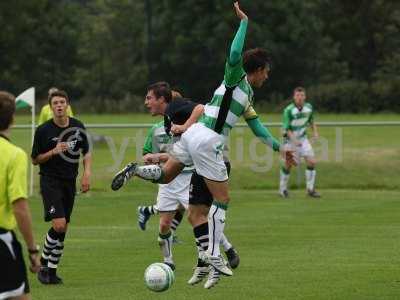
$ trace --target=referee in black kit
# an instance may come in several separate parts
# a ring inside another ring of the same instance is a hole
[[[78,120],[67,115],[69,100],[66,91],[58,90],[49,95],[49,103],[53,113],[53,118],[38,127],[35,134],[31,157],[34,165],[40,164],[40,186],[44,208],[44,217],[46,222],[52,221],[52,226],[47,233],[45,240],[41,257],[41,269],[38,275],[39,281],[44,284],[61,284],[62,280],[56,273],[58,264],[63,253],[65,237],[73,208],[76,191],[76,179],[78,174],[79,162],[82,152],[84,172],[81,181],[81,191],[84,193],[88,191],[90,186],[91,166],[91,157],[88,138],[83,124]]]

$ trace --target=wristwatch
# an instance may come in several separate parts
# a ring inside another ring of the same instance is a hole
[[[36,245],[34,249],[28,249],[28,253],[31,255],[34,254],[38,254],[40,249],[40,246],[38,245]]]

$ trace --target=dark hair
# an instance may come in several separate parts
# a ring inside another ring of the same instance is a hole
[[[163,81],[159,82],[157,82],[148,86],[147,91],[153,91],[157,99],[161,97],[164,97],[165,101],[168,103],[170,102],[172,98],[172,94],[170,86],[167,82]]]
[[[296,92],[301,92],[306,93],[306,92],[305,88],[301,87],[296,87],[293,92],[294,95]]]
[[[48,93],[48,97],[53,93],[57,91],[59,89],[56,87],[51,87],[50,89],[49,87]]]
[[[61,97],[65,98],[68,103],[69,101],[68,95],[65,91],[61,90],[57,90],[53,92],[49,95],[48,100],[48,101],[51,106],[51,102],[52,98],[57,97]]]
[[[246,73],[250,74],[255,72],[261,68],[262,69],[266,67],[270,68],[271,61],[267,53],[267,51],[261,48],[256,48],[245,51],[243,55],[243,67]]]
[[[178,91],[174,90],[171,90],[172,100],[174,100],[178,98],[183,98],[182,94]]]
[[[0,91],[0,130],[5,130],[9,128],[12,122],[16,107],[15,100],[15,96],[5,91]]]

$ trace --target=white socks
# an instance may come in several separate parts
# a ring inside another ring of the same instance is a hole
[[[158,182],[162,176],[162,168],[158,165],[146,165],[142,166],[139,166],[136,171],[136,175],[141,178],[147,180]]]
[[[164,262],[170,263],[173,264],[172,251],[173,237],[171,232],[169,232],[169,233],[165,235],[159,234],[158,240],[162,254],[164,258]]]
[[[212,256],[220,256],[220,244],[224,229],[225,223],[225,217],[227,206],[226,204],[221,203],[214,201],[210,209],[208,217],[209,235],[209,244],[208,248],[207,253]]]
[[[307,191],[308,190],[313,191],[315,187],[316,170],[314,169],[310,170],[308,169],[307,168],[305,172],[306,178]]]
[[[280,193],[288,189],[288,184],[290,176],[290,173],[286,171],[283,170],[283,168],[281,168],[280,173],[280,185],[279,189]]]
[[[228,240],[224,234],[225,233],[222,233],[220,243],[222,247],[223,247],[225,252],[231,248],[232,248],[232,245]]]

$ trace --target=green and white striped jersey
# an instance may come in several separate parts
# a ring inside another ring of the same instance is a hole
[[[171,148],[172,150],[172,138],[165,131],[164,125],[164,121],[160,121],[162,122],[157,123],[148,131],[143,149],[143,155],[151,153],[168,153]]]
[[[301,139],[306,138],[306,130],[309,125],[313,123],[313,109],[312,105],[306,102],[302,108],[300,109],[293,103],[289,105],[284,109],[283,116],[283,124],[284,136],[286,139],[288,130],[292,131],[297,139]]]
[[[167,153],[173,148],[173,143],[177,141],[177,137],[171,137],[166,133],[164,125],[164,120],[152,126],[152,128],[148,131],[143,148],[143,155],[151,153]],[[193,166],[183,168],[183,172],[192,172],[194,168]]]
[[[221,85],[217,88],[211,101],[205,105],[203,114],[199,121],[209,128],[227,137],[230,131],[235,125],[240,117],[243,116],[247,120],[258,117],[252,106],[254,94],[253,90],[250,84],[248,83],[247,78],[242,66],[242,60],[234,66],[231,66],[227,61],[225,68],[224,80]]]

